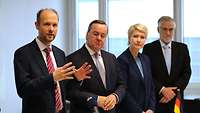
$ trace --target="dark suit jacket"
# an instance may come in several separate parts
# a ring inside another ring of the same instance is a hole
[[[143,74],[144,78],[143,78],[141,73],[129,49],[126,49],[117,59],[119,62],[122,69],[123,74],[123,78],[125,79],[127,85],[127,89],[125,97],[120,104],[119,109],[119,113],[142,113],[142,111],[146,111],[148,109],[155,110],[155,103],[154,86],[152,78],[151,70],[150,66],[150,61],[148,57],[146,55],[142,54],[139,53],[138,56],[140,59],[142,66],[143,70]]]
[[[101,79],[98,71],[88,51],[84,45],[83,47],[70,55],[67,58],[68,61],[72,61],[74,66],[75,65],[78,69],[83,63],[88,62],[91,66],[92,64],[92,72],[90,73],[91,79],[86,79],[79,83],[74,80],[71,81],[66,85],[67,89],[67,98],[71,101],[70,108],[70,113],[94,113],[88,104],[87,99],[90,97],[101,95],[102,96],[106,96],[110,94],[115,93],[118,95],[120,102],[124,95],[125,91],[124,81],[119,76],[121,72],[120,73],[119,67],[117,63],[116,57],[114,55],[102,50],[101,53],[104,62],[106,74],[106,82],[107,88],[105,88]],[[115,109],[106,112],[99,108],[100,113],[115,113]]]
[[[163,86],[170,87],[175,87],[175,86],[179,88],[182,95],[183,95],[183,91],[186,87],[189,81],[191,74],[190,59],[189,52],[187,46],[185,44],[172,41],[171,50],[172,48],[172,53],[171,70],[170,75],[168,74],[166,65],[161,46],[159,40],[157,40],[153,42],[145,45],[143,49],[143,53],[149,56],[149,57],[151,61],[151,65],[152,69],[153,77],[155,81],[156,93],[157,101],[159,101],[160,97],[159,92]],[[174,105],[174,99],[173,101],[169,103],[170,104],[165,106],[169,108],[165,108],[167,109],[171,109],[172,110],[168,112],[170,113],[173,109]]]
[[[55,113],[54,91],[54,82],[53,77],[49,74],[44,60],[41,52],[35,40],[30,43],[16,50],[15,54],[14,55],[14,61],[15,79],[17,91],[18,95],[22,98],[22,113]],[[52,50],[54,54],[56,62],[58,67],[64,65],[65,61],[65,55],[63,51],[54,46],[53,45]],[[61,93],[64,94],[64,92],[62,82],[60,82],[61,89]],[[62,95],[63,102],[64,104],[63,105],[65,106],[65,97],[66,96]]]

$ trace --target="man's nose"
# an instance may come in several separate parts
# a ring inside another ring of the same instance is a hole
[[[97,39],[100,40],[102,40],[102,38],[100,34],[98,36],[97,34]]]
[[[50,25],[49,28],[50,31],[53,31],[54,29],[53,25]]]

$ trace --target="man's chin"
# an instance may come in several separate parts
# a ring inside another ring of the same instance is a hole
[[[171,42],[173,40],[169,39],[166,39],[168,40],[163,40],[164,43],[167,44]]]
[[[102,49],[100,48],[95,48],[94,51],[96,52],[98,52]]]
[[[56,38],[52,36],[48,37],[49,42],[50,41],[52,41]]]

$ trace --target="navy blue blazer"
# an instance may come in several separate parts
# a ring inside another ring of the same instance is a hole
[[[124,98],[120,104],[118,113],[142,113],[142,111],[146,111],[146,110],[150,109],[154,111],[155,109],[155,101],[154,86],[152,78],[151,67],[149,58],[146,55],[142,54],[139,53],[138,56],[141,62],[143,70],[143,77],[136,63],[136,62],[131,54],[129,48],[125,50],[117,59],[118,60],[123,73],[123,78],[125,79],[127,87],[126,93]]]
[[[106,84],[107,88],[105,88],[102,81],[99,73],[93,61],[91,56],[88,51],[84,45],[82,48],[76,51],[67,57],[67,61],[71,61],[78,69],[83,63],[88,62],[92,67],[92,72],[88,75],[91,76],[91,79],[86,79],[79,83],[74,80],[68,81],[66,85],[67,89],[67,99],[71,101],[70,108],[70,113],[93,113],[93,109],[92,111],[90,104],[89,106],[87,100],[90,97],[94,97],[99,95],[104,96],[106,96],[113,93],[117,94],[119,98],[119,101],[121,101],[125,93],[125,87],[124,82],[120,76],[120,69],[117,63],[116,57],[114,55],[103,50],[101,50],[101,54],[103,59],[106,73]],[[104,111],[103,109],[99,108],[100,113],[115,113],[115,109],[108,111]]]
[[[17,91],[18,95],[21,97],[22,101],[22,113],[55,113],[55,108],[54,91],[54,87],[55,87],[53,78],[49,73],[44,60],[41,52],[35,40],[30,43],[16,50],[14,56],[14,63],[15,79]],[[54,54],[56,62],[58,67],[63,66],[65,62],[65,55],[63,51],[54,46],[52,46],[52,50]],[[65,99],[63,87],[63,83],[61,81],[60,83],[63,102],[64,107],[65,107]],[[66,108],[64,108],[63,113],[65,113],[65,109]]]

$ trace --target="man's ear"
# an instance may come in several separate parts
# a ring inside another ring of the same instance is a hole
[[[36,29],[38,29],[39,25],[39,24],[36,20],[35,25]]]
[[[157,31],[160,33],[159,27],[157,27]]]

